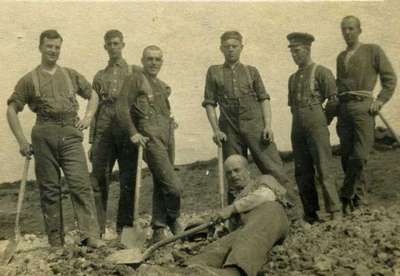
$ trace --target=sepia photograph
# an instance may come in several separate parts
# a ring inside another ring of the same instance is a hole
[[[103,1],[0,1],[1,90],[0,103],[0,276],[36,275],[237,276],[400,276],[400,98],[398,80],[400,69],[400,3],[396,0],[341,0]]]

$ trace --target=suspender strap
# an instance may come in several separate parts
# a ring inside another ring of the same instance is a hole
[[[37,70],[38,70],[38,67],[35,68],[35,69],[31,71],[31,75],[34,87],[35,92],[35,96],[39,96],[41,95],[39,87],[39,78]]]

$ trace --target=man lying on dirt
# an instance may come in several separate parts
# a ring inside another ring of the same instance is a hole
[[[61,174],[60,169],[62,169],[66,178],[78,225],[84,244],[93,247],[99,247],[105,245],[103,241],[99,240],[99,233],[93,191],[90,184],[88,168],[82,143],[83,137],[82,131],[88,127],[97,107],[98,99],[97,94],[92,92],[91,86],[84,77],[74,70],[60,66],[56,63],[60,55],[63,38],[56,30],[46,30],[40,36],[39,49],[41,53],[41,64],[21,78],[18,82],[12,95],[8,101],[7,118],[11,129],[19,144],[21,155],[29,157],[34,151],[37,183],[40,191],[40,197],[46,232],[50,246],[62,246],[64,242],[64,235],[61,196]],[[18,113],[22,111],[26,103],[37,116],[36,123],[32,130],[32,145],[27,141],[19,121]],[[78,105],[76,94],[88,100],[85,116],[80,121],[78,117]]]
[[[290,205],[284,198],[287,191],[271,175],[263,175],[254,180],[250,175],[247,161],[242,155],[232,155],[226,159],[224,166],[230,190],[235,198],[232,204],[220,210],[214,215],[214,219],[223,220],[230,218],[232,232],[204,248],[200,254],[189,259],[187,264],[201,275],[247,275],[251,276],[257,274],[261,267],[266,261],[267,252],[279,241],[283,240],[288,232],[289,222],[283,206]]]

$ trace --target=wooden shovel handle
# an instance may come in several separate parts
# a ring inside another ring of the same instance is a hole
[[[218,168],[219,186],[220,205],[221,209],[225,207],[225,194],[224,175],[223,158],[223,154],[222,147],[218,147]]]
[[[26,185],[28,174],[30,159],[30,157],[26,157],[25,160],[22,176],[20,184],[20,187],[18,195],[17,212],[15,222],[15,235],[17,240],[19,239],[20,235],[20,230],[19,226],[20,216],[21,211],[24,198],[25,191],[26,189]]]
[[[139,145],[138,149],[137,166],[136,173],[136,177],[134,193],[134,214],[133,218],[135,221],[138,217],[139,213],[139,207],[140,193],[142,174],[142,168],[143,150],[143,146],[141,145]]]
[[[208,221],[210,222],[205,223],[174,236],[160,241],[154,244],[147,249],[143,254],[143,261],[147,259],[153,252],[159,248],[175,241],[191,235],[208,228],[209,227],[215,224],[217,222],[212,221]]]
[[[389,130],[391,133],[394,139],[396,140],[399,145],[400,143],[400,139],[399,137],[391,126],[386,119],[382,114],[381,112],[378,112],[378,115],[383,122]]]

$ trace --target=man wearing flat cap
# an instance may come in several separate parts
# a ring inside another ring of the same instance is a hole
[[[332,156],[328,126],[333,117],[337,104],[335,78],[329,69],[313,62],[311,58],[311,45],[315,38],[311,34],[295,32],[288,35],[290,53],[299,69],[289,77],[289,85],[288,102],[293,118],[291,136],[295,165],[295,176],[304,208],[304,219],[311,223],[319,221],[317,213],[319,209],[318,195],[315,183],[315,178],[319,181],[322,188],[326,211],[330,213],[333,220],[341,216],[341,210],[339,198],[336,188],[334,175],[328,171],[329,164],[332,160]],[[327,102],[324,109],[323,102]]]
[[[206,78],[204,101],[202,105],[206,110],[209,121],[213,131],[213,139],[218,147],[222,147],[224,160],[234,154],[239,154],[247,157],[247,152],[249,149],[255,162],[262,174],[272,174],[288,190],[291,200],[295,200],[293,189],[290,185],[276,146],[273,139],[273,133],[271,127],[271,118],[270,97],[267,93],[258,70],[254,66],[245,65],[240,62],[240,57],[243,47],[241,34],[236,31],[228,31],[222,34],[220,49],[225,58],[225,63],[220,65],[213,65],[209,67]],[[219,104],[220,116],[217,120],[216,109]],[[228,196],[228,201],[232,200],[232,196]]]
[[[340,138],[341,147],[342,167],[345,174],[345,178],[341,191],[341,198],[345,212],[366,203],[365,198],[365,177],[364,172],[374,141],[375,116],[381,108],[393,95],[396,85],[397,78],[390,62],[381,47],[375,44],[366,44],[358,42],[361,31],[361,22],[356,16],[345,16],[340,24],[343,37],[347,45],[347,49],[341,52],[337,58],[337,82],[339,101],[337,131]],[[377,81],[379,75],[382,87],[375,100],[372,95]]]

